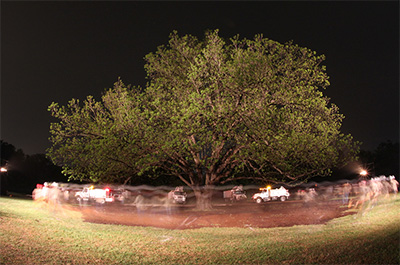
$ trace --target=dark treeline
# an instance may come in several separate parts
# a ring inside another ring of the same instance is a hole
[[[372,177],[384,175],[387,176],[394,175],[398,180],[400,175],[399,158],[399,142],[394,143],[390,141],[386,141],[379,144],[376,149],[372,151],[360,150],[358,157],[358,161],[350,163],[346,166],[342,168],[334,168],[331,176],[313,179],[316,181],[334,181],[344,179],[355,179],[360,177],[360,170],[363,169],[368,172],[368,177]]]
[[[399,162],[399,142],[394,143],[390,141],[388,141],[379,144],[377,148],[373,151],[365,151],[361,150],[359,155],[361,162],[365,165],[366,169],[370,171],[372,175],[395,175],[398,180],[399,176],[399,167],[400,169]]]
[[[16,147],[0,139],[1,145],[1,167],[6,169],[6,172],[1,172],[1,195],[5,195],[9,193],[31,194],[37,183],[52,182],[68,182],[68,177],[62,174],[62,168],[55,165],[43,154],[25,155],[21,149],[16,149]],[[374,151],[368,151],[360,150],[359,157],[358,166],[368,169],[369,176],[390,175],[395,175],[397,179],[400,175],[399,171],[399,142],[395,143],[389,141],[381,143]],[[161,177],[155,179],[148,176],[137,176],[128,184],[133,185],[140,185],[144,184],[157,186],[162,185],[182,185],[182,183],[176,183],[177,179],[161,174],[156,174]],[[339,169],[334,169],[332,175],[328,177],[316,178],[317,181],[325,181],[323,180],[333,181],[341,179],[350,179],[358,177],[357,166],[351,166],[347,168]],[[350,167],[352,170],[347,169]]]
[[[43,183],[47,181],[67,182],[68,178],[61,173],[61,168],[55,165],[43,154],[25,155],[21,149],[16,149],[13,145],[1,140],[1,167],[6,169],[6,172],[1,172],[1,194],[4,195],[8,192],[11,192],[27,194],[31,194],[37,183]]]

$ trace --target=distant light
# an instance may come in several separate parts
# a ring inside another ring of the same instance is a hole
[[[364,176],[368,175],[368,172],[365,170],[361,170],[360,175]]]
[[[7,172],[7,169],[5,167],[1,167],[0,171],[3,172]]]

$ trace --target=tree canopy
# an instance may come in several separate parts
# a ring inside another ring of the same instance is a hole
[[[180,180],[200,193],[200,186],[216,185],[243,178],[262,179],[266,181],[291,183],[305,180],[316,175],[327,175],[332,167],[339,166],[353,159],[358,151],[358,143],[354,142],[351,135],[345,135],[340,132],[341,124],[344,117],[322,92],[329,86],[328,76],[323,62],[325,57],[291,42],[282,44],[257,34],[253,40],[241,39],[237,35],[226,42],[217,30],[206,32],[204,41],[190,35],[180,36],[175,32],[171,33],[168,45],[159,46],[157,50],[145,57],[148,82],[145,88],[127,86],[119,79],[112,88],[105,91],[100,102],[90,96],[81,104],[73,98],[66,107],[53,103],[49,106],[52,116],[60,121],[51,124],[51,140],[53,144],[47,154],[73,178],[97,181],[109,181],[122,182],[143,173],[158,169]],[[241,174],[246,171],[252,174]]]

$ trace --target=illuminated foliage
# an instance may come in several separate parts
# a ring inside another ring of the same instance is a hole
[[[147,125],[142,119],[140,95],[133,89],[126,87],[120,79],[111,90],[106,91],[102,98],[102,102],[96,102],[92,96],[88,96],[83,105],[79,105],[79,100],[72,99],[67,106],[60,106],[56,103],[52,103],[49,107],[52,116],[60,120],[57,124],[52,122],[50,130],[52,135],[50,139],[54,145],[48,150],[48,154],[56,164],[63,166],[64,173],[76,180],[98,182],[128,182],[132,176],[142,173],[148,169],[147,163],[152,162],[152,151],[149,145],[145,146],[145,136],[148,130]]]
[[[74,99],[65,108],[53,103],[50,107],[53,116],[59,119],[51,128],[53,146],[48,152],[54,161],[63,165],[67,173],[79,178],[89,177],[93,180],[103,180],[114,175],[114,181],[121,180],[121,176],[133,176],[151,169],[160,168],[181,180],[196,191],[198,200],[206,196],[200,187],[219,184],[241,178],[250,178],[279,182],[298,182],[317,175],[328,174],[330,169],[352,160],[358,150],[358,144],[353,142],[351,135],[343,135],[340,131],[343,116],[322,92],[329,84],[328,77],[322,64],[324,57],[292,43],[281,44],[258,35],[252,40],[233,38],[228,43],[219,36],[217,31],[207,32],[203,41],[189,35],[181,37],[175,32],[171,34],[168,45],[158,47],[157,51],[146,56],[147,85],[144,90],[127,87],[119,80],[112,89],[105,92],[101,102],[96,102],[89,96],[82,106]],[[244,171],[253,173],[244,175]]]

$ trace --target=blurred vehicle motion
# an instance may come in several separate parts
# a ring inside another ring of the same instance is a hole
[[[96,188],[95,189],[93,185],[89,187],[85,187],[82,191],[76,192],[75,196],[78,202],[94,202],[103,204],[107,202],[114,202],[114,196],[113,196],[110,188],[106,187],[102,189]]]
[[[247,198],[247,197],[243,189],[243,187],[241,184],[240,186],[236,186],[229,190],[223,192],[223,197],[225,200],[226,201],[230,201],[232,202],[246,200]]]
[[[340,200],[342,204],[348,205],[348,207],[362,208],[370,202],[372,206],[379,197],[387,198],[392,194],[396,195],[398,191],[399,183],[393,175],[388,177],[382,176],[366,179],[362,179],[351,181],[345,181],[329,183],[323,183],[297,187],[291,189],[292,196],[285,187],[273,188],[270,186],[260,188],[250,185],[244,188],[241,184],[227,190],[223,187],[216,187],[213,191],[213,201],[216,205],[225,206],[227,202],[247,202],[246,192],[252,194],[248,197],[258,204],[265,202],[277,200],[283,202],[291,198],[291,201],[301,201],[307,204],[313,203],[321,200],[325,201],[330,200]],[[169,207],[173,204],[176,204],[175,208],[179,206],[195,204],[195,196],[190,192],[185,192],[185,187],[179,186],[173,188],[169,186],[162,186],[156,187],[144,185],[139,186],[119,185],[100,185],[48,182],[42,184],[37,184],[32,193],[32,198],[36,201],[41,201],[53,204],[66,203],[83,205],[88,204],[106,205],[113,204],[123,204],[127,206],[132,206],[145,208],[158,207]]]

